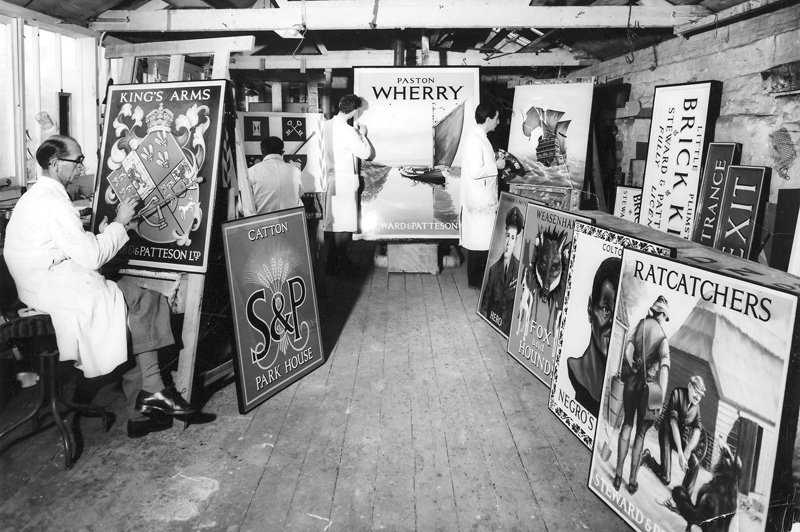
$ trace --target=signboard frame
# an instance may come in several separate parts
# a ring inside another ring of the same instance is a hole
[[[722,82],[713,80],[699,82],[657,86],[654,91],[653,112],[649,131],[647,155],[645,162],[642,203],[640,223],[656,229],[688,239],[692,236],[699,187],[701,160],[709,142],[713,139],[715,122],[720,112]]]
[[[304,208],[298,207],[291,209],[223,222],[222,232],[231,301],[236,351],[234,364],[239,412],[244,414],[324,364],[325,360]]]

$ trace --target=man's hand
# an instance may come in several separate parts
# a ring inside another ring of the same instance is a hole
[[[136,213],[136,205],[140,202],[132,198],[127,198],[118,205],[116,217],[114,221],[120,223],[128,229],[128,225]]]
[[[688,462],[687,458],[683,452],[679,452],[681,453],[678,453],[678,457],[679,465],[682,471],[684,471],[684,472],[688,470]]]
[[[356,128],[360,135],[364,136],[365,138],[367,135],[367,126],[361,123],[356,123]]]
[[[506,161],[505,157],[501,157],[496,159],[496,165],[497,169],[504,169],[506,165]]]

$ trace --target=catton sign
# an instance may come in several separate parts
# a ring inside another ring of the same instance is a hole
[[[231,221],[223,224],[223,234],[237,350],[238,356],[234,357],[240,413],[245,413],[323,364],[324,360],[305,218],[303,207]]]

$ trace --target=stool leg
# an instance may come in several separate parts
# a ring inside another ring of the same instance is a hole
[[[109,428],[108,423],[108,414],[106,410],[99,406],[90,404],[76,403],[63,398],[60,399],[69,409],[87,412],[92,412],[102,417],[104,432],[108,432]]]
[[[68,470],[72,467],[73,450],[70,436],[65,424],[58,410],[58,401],[60,394],[60,384],[58,372],[58,367],[59,355],[57,351],[52,353],[44,353],[40,355],[42,375],[42,379],[44,383],[49,389],[50,406],[55,423],[61,434],[65,450],[65,469]]]
[[[39,393],[37,401],[32,410],[22,419],[1,433],[0,434],[0,439],[9,434],[30,420],[34,420],[34,430],[38,430],[39,420],[39,416],[38,418],[39,411],[42,407],[47,405],[47,391],[45,383],[46,382],[40,381],[39,386]]]

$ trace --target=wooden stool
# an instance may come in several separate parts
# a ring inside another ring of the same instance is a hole
[[[71,469],[73,462],[75,449],[64,419],[69,412],[76,410],[93,413],[102,417],[104,431],[107,432],[109,427],[109,415],[103,408],[93,405],[75,403],[62,397],[59,373],[59,354],[56,344],[55,332],[49,315],[40,314],[29,316],[13,318],[0,325],[0,345],[16,345],[23,357],[37,356],[39,360],[39,390],[38,399],[30,412],[22,419],[1,433],[0,440],[21,426],[29,420],[33,421],[34,432],[41,427],[40,409],[50,407],[44,415],[51,414],[61,434],[65,452],[65,469]],[[62,418],[58,405],[63,405],[68,410]],[[19,442],[14,440],[9,446]]]

